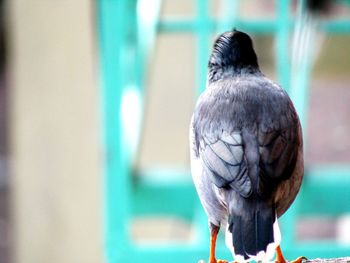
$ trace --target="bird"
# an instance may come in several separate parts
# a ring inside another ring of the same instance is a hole
[[[210,234],[210,244],[209,263],[222,263],[226,260],[217,260],[215,255],[216,239],[221,226],[225,227],[225,241],[236,262],[247,262],[252,260],[266,262],[276,254],[276,263],[286,263],[280,247],[281,235],[278,225],[278,219],[291,205],[295,199],[302,183],[304,171],[302,130],[298,115],[290,98],[283,88],[268,78],[261,72],[251,37],[246,33],[233,29],[218,36],[215,41],[209,58],[206,88],[199,97],[195,106],[190,124],[190,150],[192,178],[201,203],[207,215]],[[305,258],[300,257],[292,262],[299,263]]]

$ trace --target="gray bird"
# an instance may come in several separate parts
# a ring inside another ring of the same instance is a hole
[[[276,262],[285,262],[279,246],[281,239],[277,219],[290,207],[300,188],[303,176],[303,148],[301,127],[298,116],[292,102],[287,94],[281,87],[270,80],[260,71],[251,38],[243,32],[235,30],[221,34],[215,41],[208,65],[207,87],[198,99],[190,125],[190,143],[192,176],[201,202],[208,217],[211,238],[209,263],[223,262],[216,259],[215,254],[216,237],[221,226],[226,226],[226,243],[236,262],[245,262],[250,260],[267,261],[277,252]],[[300,262],[303,258],[298,258],[295,262]]]

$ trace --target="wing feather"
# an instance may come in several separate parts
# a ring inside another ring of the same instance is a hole
[[[260,164],[259,162],[260,171],[259,178],[260,176],[259,192],[263,195],[270,191],[282,181],[290,178],[294,170],[298,156],[298,150],[301,145],[301,138],[298,137],[298,129],[300,129],[300,125],[295,113],[294,109],[290,109],[293,113],[289,119],[284,116],[281,116],[280,129],[273,129],[268,132],[259,132],[259,142]]]
[[[203,137],[200,143],[200,155],[212,181],[217,187],[222,188],[230,187],[234,189],[242,195],[246,197],[250,195],[252,188],[251,181],[248,175],[248,171],[243,157],[244,155],[244,150],[242,144],[242,139],[240,134],[236,132],[230,134],[226,132],[222,132],[221,136],[218,137],[215,143],[207,143],[210,141]]]

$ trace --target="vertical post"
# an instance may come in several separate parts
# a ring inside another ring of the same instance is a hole
[[[201,92],[205,90],[206,86],[206,82],[207,68],[210,49],[209,41],[211,29],[210,31],[209,9],[208,0],[196,0],[197,14],[196,28],[197,38],[197,51],[196,80],[196,96],[199,96]],[[209,231],[205,232],[204,233],[203,229],[207,229],[207,220],[200,203],[196,209],[196,216],[200,220],[196,220],[197,236],[198,246],[204,246],[209,239]]]
[[[290,81],[289,74],[290,70],[289,57],[289,44],[288,46],[289,38],[289,8],[290,0],[275,0],[277,15],[277,21],[276,44],[276,48],[275,53],[277,73],[279,81],[284,89],[285,89],[289,92]]]
[[[126,81],[123,71],[123,58],[125,46],[126,30],[127,0],[99,0],[100,54],[101,73],[102,93],[103,119],[105,150],[105,182],[104,186],[105,198],[105,246],[107,262],[120,262],[124,261],[122,256],[128,248],[129,244],[128,225],[129,212],[130,205],[129,201],[130,193],[130,179],[128,175],[127,158],[123,143],[123,129],[120,115],[123,89]]]
[[[225,31],[232,30],[232,28],[236,26],[237,20],[237,13],[239,6],[239,1],[237,0],[222,0],[221,2],[220,15],[221,19],[219,20],[219,24],[217,30],[220,34],[221,33]]]
[[[298,6],[294,34],[293,53],[291,73],[293,74],[293,78],[291,80],[290,94],[300,118],[303,129],[303,133],[305,136],[306,126],[306,117],[307,113],[306,104],[308,100],[309,92],[309,77],[311,73],[313,52],[312,47],[313,42],[315,39],[315,32],[317,28],[317,25],[315,20],[310,13],[306,12],[306,5],[305,0],[298,0]]]
[[[196,79],[196,94],[199,95],[205,88],[206,84],[206,80],[208,60],[210,48],[209,41],[210,26],[211,26],[208,12],[209,12],[208,0],[196,0],[197,8],[197,50],[197,65],[196,70],[197,68]]]
[[[276,68],[279,82],[285,90],[290,91],[290,72],[289,49],[289,0],[275,0],[276,8],[277,23],[276,42],[276,51],[275,49]],[[285,247],[291,247],[294,245],[295,235],[296,216],[295,205],[293,205],[281,219],[282,226],[282,230],[284,238],[283,240]]]

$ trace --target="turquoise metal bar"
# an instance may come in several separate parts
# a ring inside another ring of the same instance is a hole
[[[250,33],[261,34],[271,34],[275,31],[276,27],[275,21],[271,20],[247,20],[241,19],[233,20],[229,19],[231,20],[227,20],[225,24],[237,26],[237,29],[245,31]],[[189,19],[187,20],[172,18],[171,20],[170,18],[166,20],[159,21],[158,26],[158,31],[162,33],[162,32],[171,33],[192,33],[196,32],[197,28],[197,21]],[[207,29],[209,33],[213,33],[217,31],[221,24],[219,20],[211,19],[213,18],[208,18],[207,23]]]
[[[295,34],[295,41],[304,42],[298,45],[294,44],[292,50],[294,58],[292,58],[292,62],[291,71],[292,76],[290,82],[290,95],[296,109],[299,115],[300,121],[302,125],[303,129],[303,138],[306,138],[306,128],[307,108],[306,108],[309,96],[309,77],[311,73],[311,63],[310,58],[312,54],[310,39],[305,39],[311,37],[311,31],[308,35],[305,31],[310,28],[310,24],[306,25],[306,21],[310,21],[311,17],[308,15],[306,15],[305,8],[305,1],[299,0],[298,3],[298,8],[296,18],[296,23],[294,32]],[[303,43],[303,47],[299,45]]]
[[[346,19],[336,19],[338,20],[334,20],[321,22],[320,27],[321,30],[329,34],[350,34],[350,20]]]
[[[137,0],[137,17],[136,15],[137,22],[137,51],[138,53],[136,65],[135,65],[137,70],[136,79],[137,86],[141,89],[143,86],[148,67],[149,59],[151,55],[156,37],[157,31],[157,24],[159,20],[159,16],[161,4],[161,0]]]
[[[350,169],[349,165],[339,165],[341,164],[334,165],[329,164],[325,165],[320,165],[313,167],[309,167],[306,171],[307,176],[305,178],[304,183],[304,187],[302,191],[302,197],[303,203],[300,207],[299,213],[302,215],[327,216],[336,216],[341,214],[350,212]]]
[[[128,15],[123,17],[127,20],[128,28],[127,48],[126,52],[127,56],[124,60],[123,67],[125,75],[129,77],[123,84],[124,109],[122,118],[124,121],[125,130],[130,158],[129,167],[134,159],[139,149],[144,117],[143,115],[144,111],[145,92],[144,92],[146,77],[149,69],[150,57],[152,53],[156,36],[156,26],[159,16],[161,0],[128,0]]]
[[[161,211],[169,211],[170,207],[172,212],[179,215],[188,220],[192,218],[194,213],[193,208],[199,201],[196,195],[190,175],[190,171],[151,170],[136,177],[139,179],[135,182],[137,190],[133,200],[134,214],[143,215],[158,213],[158,208]],[[336,216],[342,213],[350,212],[350,178],[350,165],[319,165],[308,167],[306,171],[305,180],[297,202],[298,206],[296,210],[300,214],[304,216],[321,215],[332,216]],[[163,199],[168,201],[168,207],[164,207],[162,203]],[[282,217],[282,221],[289,216],[288,214]],[[188,206],[182,206],[185,202]]]
[[[118,258],[118,263],[122,253],[128,250],[128,234],[129,210],[130,204],[128,199],[129,195],[129,181],[126,164],[127,164],[123,143],[121,122],[119,117],[121,104],[122,86],[124,76],[121,62],[124,49],[124,43],[126,36],[126,30],[125,17],[127,0],[122,0],[114,1],[100,0],[98,8],[99,14],[100,56],[101,76],[103,116],[105,160],[105,180],[104,184],[105,212],[105,248],[107,261],[112,258]]]
[[[189,171],[178,171],[174,169],[172,170],[154,169],[156,170],[150,170],[142,171],[141,173],[134,176],[135,180],[133,200],[132,201],[133,214],[137,216],[140,215],[168,215],[173,214],[189,221],[194,218],[195,209],[197,201],[196,191],[191,180],[191,176]]]
[[[276,29],[276,50],[275,48],[276,56],[275,54],[276,62],[276,67],[278,79],[283,88],[289,91],[289,74],[290,70],[289,57],[289,50],[288,46],[289,40],[289,26],[290,24],[289,11],[290,0],[275,0],[276,9],[277,15],[277,22],[278,26]]]
[[[212,32],[210,19],[209,6],[209,0],[195,0],[196,6],[196,69],[195,96],[197,97],[205,90],[206,86],[207,64],[208,66],[209,53],[211,49],[210,46],[210,37]],[[203,245],[205,241],[209,240],[209,233],[206,215],[205,217],[198,221],[196,228],[198,232],[197,240],[202,240],[202,242],[198,243]],[[202,208],[198,199],[199,198],[194,197],[193,200],[195,200],[194,207],[194,211],[197,212]],[[196,193],[195,189],[193,193]]]
[[[144,24],[142,19],[138,20],[137,39],[134,35],[136,28],[135,3],[147,2],[149,6],[148,0],[99,0],[99,11],[100,47],[102,75],[102,97],[106,158],[105,182],[105,247],[108,263],[152,261],[161,259],[167,262],[193,262],[207,255],[208,232],[205,217],[198,212],[199,207],[192,209],[198,201],[191,181],[172,181],[165,182],[160,179],[175,173],[168,171],[161,171],[161,177],[151,177],[158,171],[150,171],[147,176],[133,178],[129,168],[129,151],[123,136],[123,126],[120,119],[120,111],[123,92],[126,86],[134,86],[142,92],[146,64],[152,41],[156,32],[179,33],[177,32],[197,33],[197,76],[196,80],[197,94],[204,88],[208,56],[210,51],[210,37],[220,26],[223,28],[233,24],[240,30],[255,34],[272,34],[278,31],[277,55],[287,56],[288,31],[294,26],[294,22],[284,13],[280,13],[277,20],[247,20],[226,17],[224,23],[219,19],[212,19],[209,14],[208,1],[196,0],[197,16],[195,20],[187,20],[177,19],[160,21],[154,16],[148,25]],[[343,256],[345,252],[349,253],[349,247],[338,245],[334,248],[334,242],[328,244],[315,242],[303,243],[296,242],[294,234],[295,228],[295,211],[304,216],[318,215],[321,211],[332,217],[349,209],[349,181],[350,167],[341,168],[337,167],[319,167],[308,169],[304,187],[300,196],[305,202],[296,202],[283,226],[288,226],[283,233],[283,244],[287,244],[284,251],[288,258],[304,255],[311,257]],[[131,242],[129,232],[129,223],[131,216],[139,215],[176,214],[187,220],[196,219],[198,235],[196,242],[183,245],[170,244],[165,247],[159,246],[154,247],[136,246]],[[320,28],[329,34],[350,33],[349,20],[335,20],[321,23]],[[288,12],[288,0],[276,1],[278,12]],[[218,247],[218,257],[231,258],[226,248]],[[290,68],[279,71],[282,79],[289,80],[284,71]],[[280,67],[288,63],[288,55],[286,60],[275,63]],[[134,197],[131,193],[131,179],[133,183]],[[141,42],[144,36],[151,38]],[[152,3],[160,3],[160,0],[153,0]],[[166,207],[162,201],[167,200]]]
[[[208,248],[209,246],[210,235],[208,225],[208,218],[203,208],[200,204],[200,202],[198,196],[193,200],[195,200],[197,204],[195,207],[194,215],[192,220],[197,224],[193,225],[195,226],[195,239],[193,240],[195,245],[197,246],[201,246],[204,248]],[[219,242],[217,246],[218,248],[219,246]]]
[[[197,29],[197,21],[192,19],[169,18],[168,18],[167,20],[162,20],[158,21],[157,27],[157,31],[160,33],[195,33]],[[214,24],[213,21],[210,21],[210,30],[213,31],[212,26],[213,28]]]
[[[275,37],[276,44],[275,53],[275,57],[276,69],[279,82],[283,88],[289,92],[290,85],[290,71],[289,50],[288,46],[289,42],[289,29],[290,25],[289,22],[290,12],[289,8],[290,0],[275,0],[277,21],[276,22],[278,25]],[[281,227],[283,231],[283,240],[287,247],[291,247],[294,246],[295,240],[296,212],[299,204],[297,200],[296,200],[285,214],[280,221]]]
[[[220,33],[230,30],[232,30],[232,28],[237,26],[238,29],[237,20],[237,15],[239,7],[239,1],[237,0],[223,0],[222,2],[221,0],[220,15],[221,19],[218,22],[217,32]]]
[[[245,32],[263,35],[270,35],[276,32],[277,28],[275,20],[267,20],[252,19],[248,20],[242,19],[238,19],[234,20],[228,20],[227,24],[236,26],[240,30],[247,31]],[[168,18],[167,20],[163,20],[159,21],[157,27],[157,31],[161,33],[194,33],[197,29],[197,21],[190,19]],[[337,20],[324,21],[320,23],[320,30],[330,35],[335,34],[346,34],[350,33],[350,19],[335,19]],[[208,19],[208,28],[209,32],[215,32],[219,27],[220,21],[215,19]],[[294,28],[294,21],[290,20],[288,23],[290,29]]]

